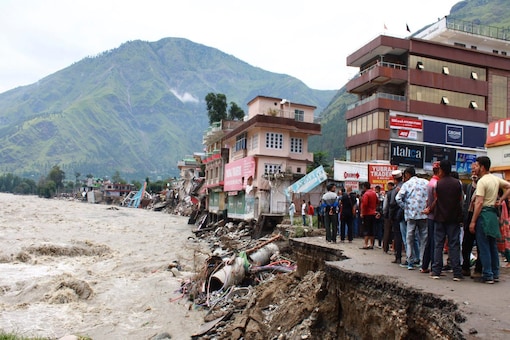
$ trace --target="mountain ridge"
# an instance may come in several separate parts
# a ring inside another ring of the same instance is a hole
[[[202,149],[201,140],[208,123],[204,97],[209,92],[222,93],[242,107],[257,95],[280,96],[324,108],[336,91],[309,89],[303,82],[289,76],[265,71],[215,49],[180,38],[165,38],[155,42],[131,41],[93,57],[87,57],[33,84],[11,90],[0,95],[0,171],[28,176],[38,176],[58,164],[65,172],[96,173],[118,171],[122,174],[136,176],[140,179],[152,174],[165,177],[177,175],[176,162],[186,155]]]

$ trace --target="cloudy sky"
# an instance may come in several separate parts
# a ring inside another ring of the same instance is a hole
[[[388,0],[384,1],[372,0],[341,1],[337,0],[261,0],[257,1],[223,0],[0,0],[0,93],[16,87],[33,83],[88,56],[93,56],[116,47],[129,40],[155,41],[168,37],[181,37],[228,53],[252,65],[272,72],[287,74],[301,80],[310,87],[316,89],[340,89],[357,71],[345,65],[347,56],[378,35],[385,34],[401,37],[407,36],[406,23],[413,32],[449,14],[451,7],[460,0]]]

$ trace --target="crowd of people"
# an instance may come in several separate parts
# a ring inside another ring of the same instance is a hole
[[[339,236],[341,242],[352,242],[354,237],[363,237],[362,249],[370,250],[376,247],[386,253],[394,256],[392,262],[410,270],[419,269],[421,273],[428,273],[432,279],[440,279],[444,271],[453,271],[453,281],[460,281],[467,277],[475,278],[481,282],[490,284],[499,281],[500,265],[500,253],[504,256],[506,262],[510,267],[510,256],[509,205],[507,200],[510,195],[510,183],[499,177],[490,173],[491,161],[489,157],[480,155],[472,165],[471,183],[466,186],[460,181],[457,173],[452,171],[452,164],[448,159],[433,163],[433,175],[429,180],[418,176],[414,167],[408,167],[404,171],[396,170],[392,172],[393,180],[388,182],[385,193],[379,185],[374,188],[367,182],[361,183],[359,194],[354,193],[350,187],[338,190],[334,183],[327,184],[327,191],[322,197],[320,205],[314,209],[310,202],[303,202],[301,211],[304,225],[312,223],[312,219],[307,219],[315,214],[318,219],[318,226],[326,229],[326,242],[336,243]],[[448,254],[445,262],[443,254]],[[474,245],[477,251],[473,254]]]

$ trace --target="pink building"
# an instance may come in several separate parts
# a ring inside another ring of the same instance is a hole
[[[220,204],[224,204],[224,209],[227,209],[229,218],[242,219],[257,219],[261,213],[270,214],[284,214],[289,203],[284,194],[284,189],[306,174],[307,165],[313,161],[313,153],[308,151],[308,136],[321,134],[321,125],[314,122],[314,106],[296,103],[280,98],[258,96],[248,103],[248,114],[240,125],[228,130],[224,129],[221,138],[221,148],[218,147],[218,158],[224,161],[224,169],[215,170],[206,166],[206,183],[210,184],[210,179],[221,173],[223,178],[218,178],[218,183],[222,183],[222,191],[219,185],[209,190],[209,207],[216,207],[221,210]]]

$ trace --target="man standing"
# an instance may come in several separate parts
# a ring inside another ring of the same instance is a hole
[[[348,241],[352,243],[353,237],[353,220],[355,215],[356,197],[352,191],[352,187],[348,186],[340,199],[341,203],[340,230],[341,242],[344,242],[347,234]],[[347,226],[347,231],[345,230]]]
[[[429,273],[431,265],[434,260],[434,253],[435,249],[434,242],[434,214],[433,210],[426,209],[427,215],[427,227],[428,235],[427,242],[425,246],[425,251],[422,260],[420,272],[423,273]],[[433,175],[428,184],[427,191],[427,202],[426,206],[431,207],[435,199],[435,189],[437,182],[439,179],[439,167],[440,161],[433,162]]]
[[[478,176],[474,172],[473,163],[471,167],[472,174],[471,179],[471,183],[467,185],[463,207],[464,234],[461,247],[463,260],[462,265],[462,274],[465,276],[470,276],[473,278],[481,278],[482,268],[480,257],[480,254],[477,250],[477,256],[476,258],[474,272],[471,274],[471,257],[475,239],[475,235],[469,231],[469,226],[472,218],[474,207],[474,203],[476,184],[478,180]]]
[[[473,169],[475,174],[479,178],[477,184],[473,215],[469,227],[470,232],[475,234],[478,250],[481,256],[482,268],[482,282],[492,284],[496,281],[499,281],[499,255],[497,247],[496,240],[501,237],[499,226],[499,220],[497,214],[496,204],[499,188],[505,191],[499,200],[503,200],[510,196],[510,183],[490,173],[491,161],[489,157],[483,156],[477,157]]]
[[[448,242],[450,264],[453,270],[453,281],[459,281],[463,279],[462,271],[460,261],[460,223],[462,223],[462,212],[463,192],[461,182],[457,179],[451,176],[451,162],[446,159],[440,161],[438,174],[439,178],[436,184],[435,195],[435,199],[430,208],[434,215],[434,258],[431,277],[434,279],[439,279],[443,266],[443,249],[446,237]]]
[[[310,201],[308,203],[308,208],[307,212],[309,219],[309,225],[312,229],[313,228],[313,224],[314,208]]]
[[[403,217],[398,216],[401,209],[396,201],[396,196],[400,189],[403,184],[403,178],[401,170],[395,170],[392,172],[392,176],[395,182],[395,187],[392,191],[389,200],[389,217],[391,221],[394,243],[395,255],[395,259],[391,262],[394,263],[401,264],[403,242],[400,224]]]
[[[362,226],[364,238],[364,246],[360,249],[373,249],[374,245],[375,235],[375,217],[377,212],[376,210],[378,202],[377,194],[372,190],[369,182],[363,182],[362,185],[362,191],[360,215],[362,222]]]
[[[306,215],[307,209],[306,202],[303,198],[301,209],[302,218],[303,222],[303,226],[307,226]]]
[[[419,262],[423,257],[427,240],[427,215],[423,212],[426,207],[428,180],[416,176],[416,172],[414,167],[407,167],[404,172],[404,177],[406,180],[396,196],[396,200],[400,207],[404,208],[404,216],[407,223],[406,244],[407,266],[409,270],[414,270],[414,264]],[[414,245],[416,238],[416,234],[418,234],[419,248],[419,253],[414,249]]]
[[[376,214],[375,225],[375,236],[378,241],[378,248],[382,248],[383,230],[384,227],[383,208],[384,195],[381,192],[381,188],[379,185],[375,186],[375,191],[377,198]]]
[[[335,184],[331,183],[327,185],[327,191],[322,197],[322,205],[324,217],[324,222],[326,230],[326,241],[336,243],[336,239],[338,226],[338,201],[336,192],[336,188]]]
[[[388,246],[391,242],[392,237],[391,236],[392,225],[389,213],[390,200],[394,190],[394,184],[391,180],[387,184],[387,188],[386,193],[383,204],[384,229],[383,232],[383,249],[384,253],[388,253],[390,247]]]
[[[289,207],[289,212],[290,222],[292,226],[294,223],[294,215],[296,210],[295,205],[293,201],[291,201],[291,203]]]

